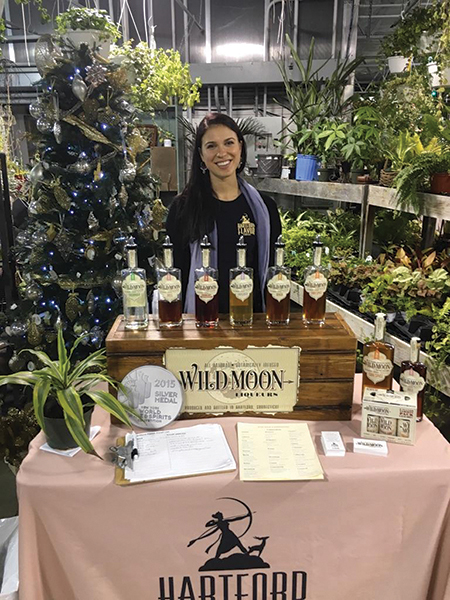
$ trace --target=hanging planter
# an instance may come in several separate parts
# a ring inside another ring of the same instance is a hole
[[[396,74],[404,72],[408,67],[409,62],[413,58],[407,58],[403,56],[392,56],[388,58],[388,66],[391,73]]]
[[[105,39],[105,32],[97,30],[68,30],[63,36],[67,41],[77,49],[79,49],[83,43],[92,48],[97,48],[97,53],[104,58],[108,57],[110,50],[112,38]]]
[[[313,155],[309,155],[297,154],[296,169],[295,179],[299,181],[316,181],[318,177],[318,163],[319,165],[318,157]]]
[[[78,50],[83,43],[87,45],[91,48],[97,48],[97,52],[104,58],[108,57],[110,49],[111,43],[120,38],[120,32],[118,26],[112,22],[107,12],[102,10],[81,7],[79,8],[71,8],[56,17],[56,31],[73,46]]]
[[[427,64],[428,71],[431,76],[431,87],[450,87],[450,67],[445,68],[440,71],[436,62]]]
[[[418,46],[421,52],[425,54],[433,54],[437,52],[439,44],[439,41],[441,33],[427,34],[429,33],[423,33],[420,37]]]

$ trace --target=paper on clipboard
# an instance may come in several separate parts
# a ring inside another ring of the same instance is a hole
[[[126,466],[123,473],[125,484],[192,476],[220,472],[232,471],[236,469],[236,464],[222,428],[219,424],[198,424],[190,427],[142,433],[128,433],[125,438],[125,444],[132,439],[139,455],[133,460],[132,467]]]

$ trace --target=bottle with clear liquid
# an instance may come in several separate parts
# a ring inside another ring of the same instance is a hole
[[[412,395],[417,395],[417,421],[422,421],[423,417],[423,405],[425,390],[427,371],[427,367],[420,360],[421,339],[418,337],[413,337],[410,342],[410,359],[401,363],[401,372],[399,380],[401,390]]]
[[[146,271],[137,266],[137,245],[132,237],[126,245],[127,261],[128,267],[122,270],[122,280],[123,306],[125,329],[132,330],[146,329],[148,326],[148,301],[146,279]]]
[[[321,261],[323,249],[323,244],[318,235],[313,244],[313,261],[311,265],[305,269],[304,276],[303,313],[303,320],[308,324],[324,324],[325,320],[326,300],[326,295],[328,284],[328,270],[321,265]]]
[[[288,325],[290,318],[290,300],[291,278],[291,268],[284,266],[285,245],[280,234],[275,245],[275,265],[268,269],[266,289],[266,321],[268,325]]]
[[[384,341],[386,329],[386,314],[382,313],[377,313],[375,319],[374,340],[363,345],[363,382],[362,391],[363,395],[366,387],[376,388],[382,390],[387,390],[392,389],[393,372],[394,362],[394,346]]]
[[[163,267],[157,268],[156,272],[159,296],[158,301],[159,323],[159,328],[172,328],[182,326],[182,294],[181,271],[173,266],[173,246],[169,236],[166,236],[163,245]]]
[[[230,286],[229,290],[230,306],[230,322],[232,326],[248,326],[252,325],[253,319],[253,269],[246,266],[246,250],[247,246],[244,240],[244,236],[240,236],[237,246],[237,267],[230,269]]]
[[[218,323],[219,297],[218,290],[219,290],[218,281],[218,270],[210,266],[210,254],[211,246],[208,236],[205,234],[200,245],[202,254],[202,267],[195,270],[195,283],[194,287],[195,295],[195,310],[196,326],[208,328],[216,327]]]

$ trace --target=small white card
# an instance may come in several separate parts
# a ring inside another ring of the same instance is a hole
[[[353,441],[353,449],[354,453],[359,453],[375,455],[382,456],[388,456],[388,451],[387,442],[382,440],[355,439]]]
[[[335,431],[321,431],[321,441],[324,452],[326,456],[331,456],[340,457],[345,456],[346,451],[343,442],[342,438],[339,432]]]
[[[80,447],[76,447],[71,449],[65,450],[60,450],[52,448],[46,443],[39,448],[42,450],[64,456],[71,457],[78,453],[81,449]],[[91,426],[90,433],[89,437],[90,441],[98,434],[101,428],[100,426]]]

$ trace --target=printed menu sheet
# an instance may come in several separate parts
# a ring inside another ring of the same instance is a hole
[[[249,424],[239,422],[238,427],[240,477],[241,481],[262,481],[311,480],[324,478],[323,472],[307,423],[271,424]]]

